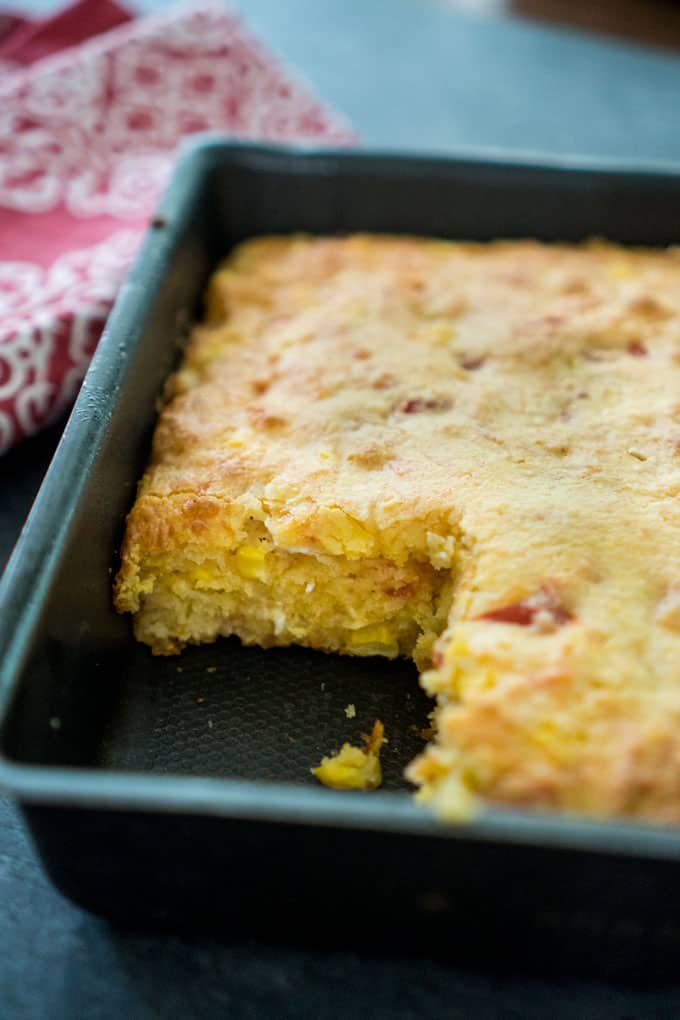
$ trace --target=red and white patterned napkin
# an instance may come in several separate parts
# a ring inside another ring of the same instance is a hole
[[[182,137],[203,130],[219,131],[236,137],[277,141],[351,142],[353,134],[344,121],[320,103],[220,4],[203,4],[171,14],[135,21],[111,0],[81,0],[61,14],[40,24],[0,15],[0,453],[54,419],[74,398],[120,283],[171,168],[174,151]]]

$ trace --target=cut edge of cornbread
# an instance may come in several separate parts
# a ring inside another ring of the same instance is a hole
[[[268,647],[303,643],[313,648],[353,655],[409,656],[423,667],[430,662],[432,644],[444,628],[452,599],[456,544],[453,536],[424,531],[424,548],[396,561],[381,554],[368,529],[336,508],[327,517],[334,526],[324,531],[324,544],[334,550],[281,546],[280,520],[256,520],[252,509],[248,516],[221,500],[198,500],[181,496],[161,500],[143,496],[130,515],[123,552],[125,567],[116,580],[115,599],[117,610],[134,614],[135,636],[159,655],[177,654],[186,643],[209,643],[222,636],[236,635],[246,644]],[[212,542],[187,535],[199,520],[201,532],[212,532]],[[167,535],[167,524],[174,518],[178,534]],[[154,534],[162,521],[163,535]]]

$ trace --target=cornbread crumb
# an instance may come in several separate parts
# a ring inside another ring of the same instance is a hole
[[[356,718],[356,709],[354,704],[350,703],[345,708],[345,714],[348,719]]]
[[[380,750],[385,741],[383,723],[377,719],[370,734],[363,737],[365,745],[361,748],[345,743],[337,754],[324,757],[319,765],[310,771],[323,785],[337,789],[349,789],[372,790],[378,788],[382,782],[382,773],[380,761]]]

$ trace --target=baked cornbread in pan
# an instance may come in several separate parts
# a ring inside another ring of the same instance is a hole
[[[228,634],[262,646],[298,643],[337,653],[414,657],[425,689],[436,697],[436,737],[408,772],[441,814],[455,814],[467,793],[511,804],[680,821],[680,254],[673,250],[629,249],[600,242],[569,246],[534,242],[456,243],[404,237],[356,235],[343,238],[273,237],[247,241],[217,270],[210,284],[206,322],[195,329],[181,367],[169,383],[148,467],[129,517],[115,595],[118,610],[133,613],[136,636],[160,655]]]

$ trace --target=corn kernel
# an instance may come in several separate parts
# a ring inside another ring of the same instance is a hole
[[[199,583],[209,583],[215,579],[215,573],[212,568],[204,564],[195,566],[191,572],[191,579],[194,584]]]
[[[494,670],[482,667],[477,669],[461,671],[457,677],[457,691],[459,695],[466,696],[473,692],[478,692],[492,689],[496,686],[497,680],[497,676]]]
[[[260,545],[245,545],[236,550],[235,556],[237,572],[244,578],[261,578],[264,573],[264,561],[268,551]]]
[[[634,271],[631,265],[627,263],[618,261],[610,264],[607,267],[607,275],[612,279],[616,280],[629,278],[634,275]]]
[[[459,633],[453,639],[448,650],[450,654],[446,657],[461,657],[470,654],[470,648],[465,638]]]
[[[365,655],[379,654],[389,657],[397,657],[399,650],[398,643],[392,630],[386,624],[377,624],[363,627],[349,633],[348,644],[350,648],[354,649],[356,654]]]
[[[545,752],[551,760],[560,765],[567,764],[570,759],[574,738],[561,730],[551,720],[546,720],[534,728],[528,735],[531,741]]]
[[[454,340],[456,334],[456,330],[450,323],[445,320],[434,320],[430,325],[429,333],[431,341],[438,345],[446,345],[450,343]]]
[[[346,555],[353,556],[370,555],[374,547],[374,539],[370,532],[356,520],[337,507],[325,508],[318,529],[318,537],[325,550],[334,555]]]
[[[221,441],[221,445],[224,447],[239,449],[246,445],[246,433],[244,429],[239,428],[227,430],[223,435]]]

